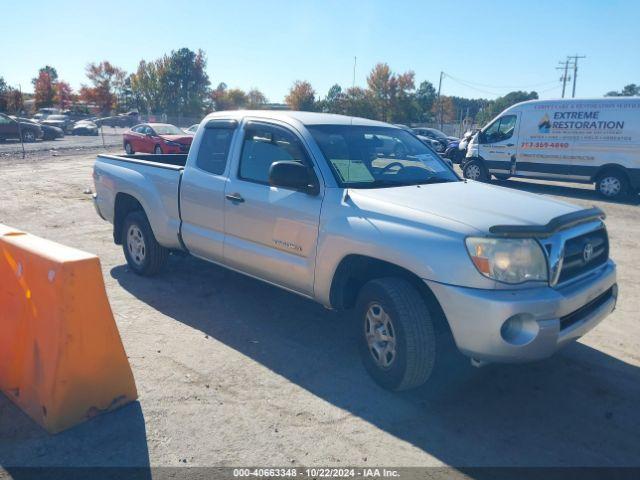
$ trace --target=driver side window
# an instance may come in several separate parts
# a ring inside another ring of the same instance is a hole
[[[492,124],[488,128],[485,132],[485,143],[494,143],[506,140],[512,137],[515,129],[517,115],[507,115],[498,119]]]

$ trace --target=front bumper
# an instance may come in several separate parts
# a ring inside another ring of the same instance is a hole
[[[584,335],[614,310],[617,300],[616,265],[610,261],[576,282],[558,288],[544,287],[529,289],[499,290],[484,290],[448,285],[426,280],[442,307],[451,328],[456,344],[462,353],[480,361],[495,362],[524,362],[548,357],[567,343]]]

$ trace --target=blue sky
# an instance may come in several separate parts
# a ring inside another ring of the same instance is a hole
[[[574,53],[588,56],[579,65],[577,92],[578,97],[600,96],[612,89],[618,90],[628,83],[640,83],[640,2],[634,0],[582,1],[542,0],[424,1],[414,0],[360,1],[268,0],[252,1],[156,0],[152,2],[111,0],[102,2],[80,1],[9,0],[3,3],[0,73],[9,84],[31,91],[30,80],[45,63],[56,67],[60,77],[76,88],[86,81],[84,70],[87,63],[106,59],[128,71],[134,71],[140,59],[151,60],[179,47],[202,48],[208,55],[208,73],[214,86],[223,81],[233,87],[261,89],[272,102],[280,102],[295,79],[309,80],[322,97],[333,83],[351,87],[354,57],[357,56],[356,85],[365,86],[368,72],[376,62],[387,62],[395,72],[414,70],[417,84],[426,79],[437,85],[441,69],[448,74],[443,83],[443,95],[494,98],[513,89],[536,89],[542,98],[560,97],[557,62]]]

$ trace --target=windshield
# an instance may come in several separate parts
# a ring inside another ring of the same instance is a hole
[[[438,155],[407,131],[397,128],[342,125],[312,125],[307,127],[329,163],[336,179],[341,186],[356,188],[372,188],[448,182],[460,180]]]
[[[157,135],[184,135],[183,131],[177,127],[173,125],[153,125],[152,127],[154,131],[155,131]]]

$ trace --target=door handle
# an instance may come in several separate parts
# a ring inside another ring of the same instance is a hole
[[[238,193],[234,193],[232,194],[226,194],[225,197],[226,199],[235,203],[242,203],[245,201],[243,197]]]

